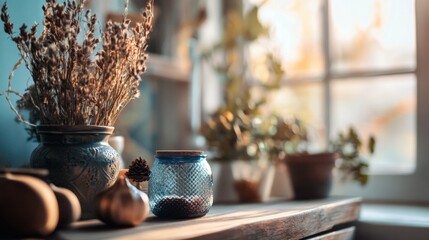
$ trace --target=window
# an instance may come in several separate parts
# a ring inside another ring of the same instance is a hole
[[[339,192],[348,192],[370,198],[405,200],[429,200],[429,191],[421,192],[413,187],[423,184],[424,172],[429,169],[429,163],[425,158],[429,153],[424,152],[423,140],[427,140],[423,133],[429,126],[428,116],[429,110],[422,107],[429,99],[424,93],[423,85],[429,85],[422,80],[428,75],[423,64],[427,62],[423,36],[428,37],[428,32],[423,23],[428,21],[429,4],[422,0],[289,0],[269,0],[260,9],[259,16],[262,22],[271,28],[271,38],[263,39],[251,46],[250,53],[253,59],[267,51],[275,52],[283,59],[287,74],[282,89],[270,97],[272,108],[288,116],[295,116],[304,120],[312,126],[322,140],[321,144],[326,145],[326,140],[353,125],[364,139],[370,134],[374,134],[378,139],[376,153],[372,158],[370,171],[373,175],[368,186],[364,188],[357,186],[338,187]],[[258,70],[258,61],[252,61],[253,74],[257,76],[264,73]],[[422,35],[420,45],[416,44],[416,38]],[[261,0],[253,0],[250,2],[258,4]]]

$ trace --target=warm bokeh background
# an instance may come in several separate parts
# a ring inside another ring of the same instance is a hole
[[[263,82],[267,74],[262,56],[268,51],[275,52],[283,61],[287,74],[280,90],[269,95],[268,111],[277,112],[286,117],[298,117],[310,125],[320,145],[325,145],[329,136],[333,136],[353,124],[364,137],[374,133],[378,141],[376,154],[372,159],[371,172],[387,172],[392,171],[409,172],[414,170],[416,159],[416,79],[415,75],[416,57],[414,1],[392,0],[331,0],[329,14],[324,7],[323,0],[270,0],[261,7],[258,15],[262,23],[270,28],[270,38],[262,38],[247,48],[252,77],[256,79],[253,95],[265,94],[257,85],[258,81]],[[124,158],[127,163],[140,154],[150,159],[156,149],[186,148],[198,145],[192,135],[195,125],[191,125],[191,117],[202,114],[202,118],[215,109],[222,94],[218,79],[214,78],[207,67],[202,67],[202,77],[192,79],[203,85],[202,91],[198,93],[190,91],[192,84],[190,72],[191,61],[189,57],[189,37],[199,36],[198,47],[203,50],[222,35],[223,14],[229,8],[235,7],[232,1],[226,1],[222,8],[221,1],[188,0],[184,1],[157,0],[156,23],[150,49],[153,53],[148,72],[145,77],[146,81],[141,85],[142,97],[129,105],[118,121],[116,134],[126,136]],[[17,124],[5,100],[0,99],[0,166],[20,166],[28,163],[29,156],[36,143],[26,141],[27,135],[22,124]],[[41,22],[43,0],[8,1],[10,14],[16,28],[22,23]],[[0,89],[6,89],[8,76],[18,57],[17,49],[7,35],[0,31]],[[90,0],[89,5],[98,15],[102,26],[106,18],[114,18],[122,10],[122,1],[112,0]],[[31,79],[25,67],[21,67],[15,74],[13,85],[17,90],[24,90]],[[207,19],[197,32],[195,20],[199,9],[205,6],[207,10]],[[140,1],[132,1],[130,13],[136,13],[141,5]],[[244,11],[251,4],[261,4],[260,0],[243,1]],[[191,105],[190,101],[202,103],[196,106]]]

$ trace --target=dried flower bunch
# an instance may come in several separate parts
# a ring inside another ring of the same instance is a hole
[[[127,177],[132,180],[136,182],[141,182],[148,181],[150,177],[151,171],[148,165],[146,160],[141,157],[140,157],[136,159],[130,164],[128,172],[126,174]]]
[[[34,24],[30,29],[24,24],[19,28],[19,32],[15,34],[7,9],[6,3],[2,6],[1,17],[5,31],[16,45],[20,53],[20,59],[15,65],[8,79],[8,89],[4,94],[11,108],[17,114],[18,120],[33,126],[37,122],[41,124],[58,125],[103,125],[112,126],[125,106],[133,99],[139,96],[138,87],[145,69],[147,43],[152,26],[153,12],[153,0],[148,0],[146,7],[142,13],[142,20],[133,27],[129,26],[131,21],[127,18],[128,0],[125,1],[125,9],[121,23],[107,22],[99,38],[95,36],[98,29],[96,15],[89,10],[84,10],[85,0],[68,0],[60,3],[56,0],[47,0],[43,8],[44,16],[42,33],[37,37],[38,23]],[[13,90],[12,85],[13,73],[23,62],[31,75],[34,83],[23,95]],[[25,121],[18,110],[23,108],[32,109],[30,121]],[[17,108],[12,104],[10,97],[14,94],[20,97]]]

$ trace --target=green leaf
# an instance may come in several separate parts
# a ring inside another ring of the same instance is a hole
[[[358,179],[361,185],[364,186],[368,183],[369,177],[367,174],[363,174],[359,176],[359,179]]]
[[[375,151],[376,141],[374,136],[371,136],[369,140],[368,146],[369,150],[369,151],[372,155]]]
[[[258,6],[254,6],[248,13],[245,17],[244,20],[244,28],[243,37],[248,41],[253,41],[259,38],[260,37],[268,34],[268,28],[264,27],[260,21],[258,16],[259,8]]]

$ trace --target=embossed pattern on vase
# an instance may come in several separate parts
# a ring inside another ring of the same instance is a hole
[[[67,188],[74,192],[77,196],[82,206],[83,218],[89,218],[93,216],[93,201],[96,195],[101,191],[113,185],[119,171],[119,154],[111,147],[107,143],[107,136],[92,134],[84,134],[80,136],[78,135],[56,137],[42,137],[42,142],[33,152],[31,158],[31,163],[34,168],[47,168],[50,172],[50,178],[53,183],[59,186]]]

